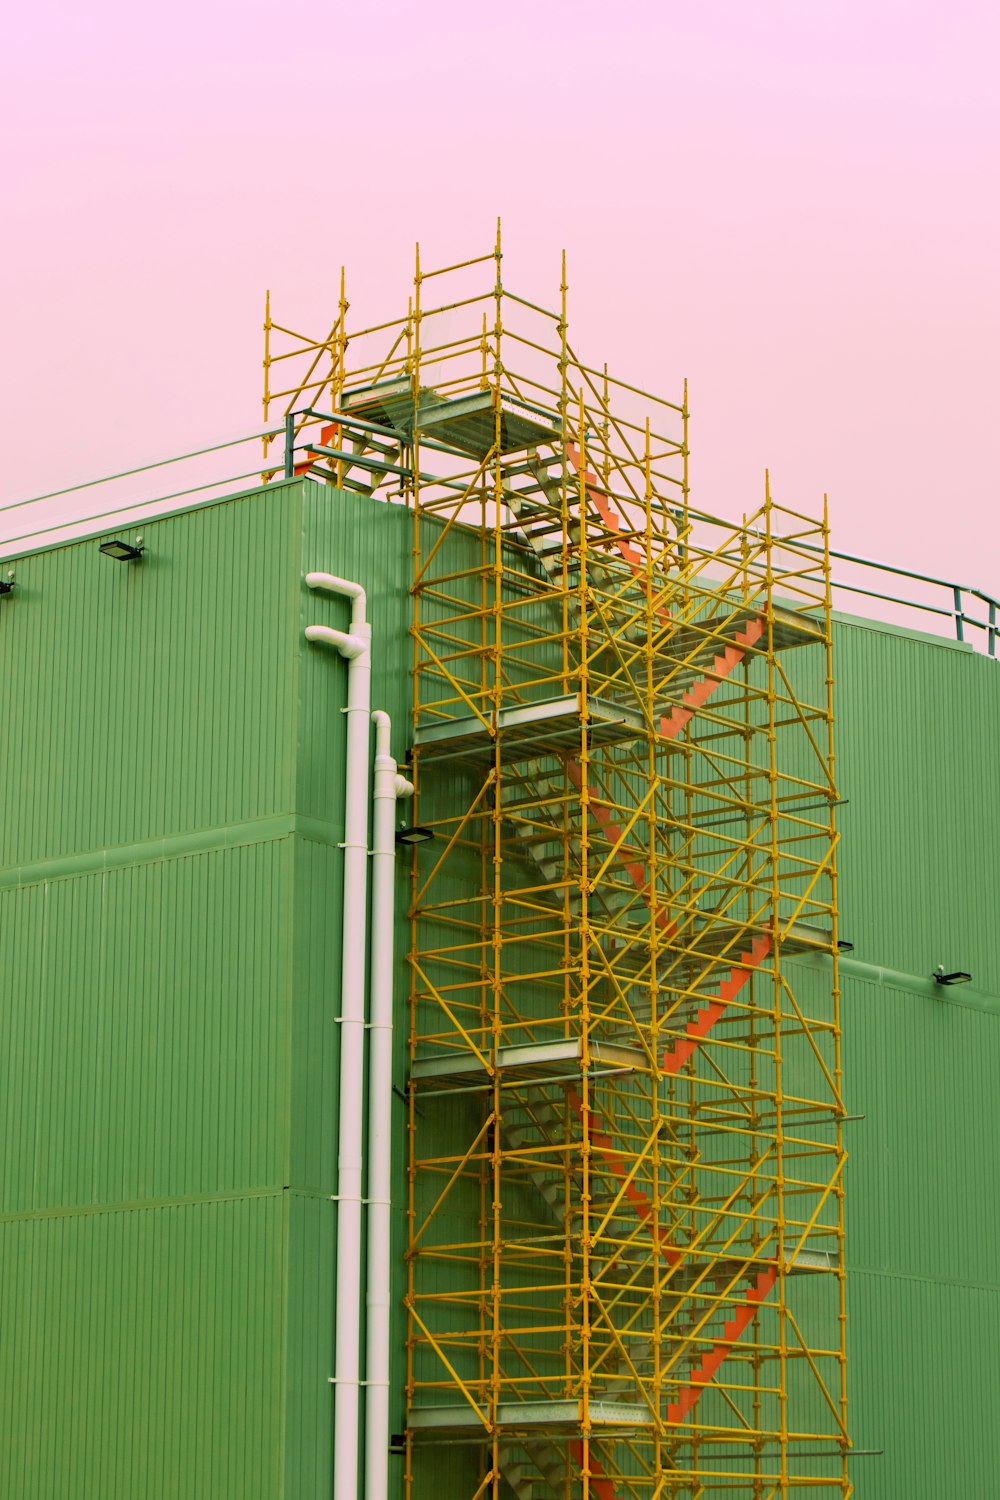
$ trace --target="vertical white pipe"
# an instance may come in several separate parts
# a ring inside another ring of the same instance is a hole
[[[371,715],[376,731],[374,785],[368,1121],[368,1184],[365,1448],[365,1500],[388,1500],[391,1249],[391,1169],[392,1053],[395,896],[394,888],[396,801],[413,794],[413,784],[397,773],[397,765],[390,752],[391,723],[387,714],[378,710]]]
[[[359,1424],[362,1238],[362,1137],[364,1121],[365,973],[368,862],[368,797],[371,629],[365,618],[366,598],[362,586],[325,573],[308,573],[307,585],[348,597],[353,602],[350,634],[313,624],[305,629],[306,639],[335,647],[348,661],[345,828],[343,877],[337,1210],[337,1272],[335,1302],[334,1417],[334,1500],[357,1500]]]

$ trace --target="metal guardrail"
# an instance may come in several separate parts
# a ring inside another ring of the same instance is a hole
[[[107,509],[63,518],[18,534],[4,535],[4,517],[30,506],[41,506],[69,495],[112,485],[121,480],[151,473],[159,469],[186,462],[283,433],[283,425],[266,428],[91,480],[0,506],[0,552],[7,561],[50,544],[43,540],[61,532],[74,533],[99,521],[138,520],[148,508],[238,483],[246,479],[260,479],[261,469],[259,461],[252,470],[237,474],[228,473],[182,489],[140,500],[133,497]],[[56,540],[74,540],[73,534]],[[25,544],[19,551],[16,544]]]
[[[94,523],[154,519],[149,509],[212,491],[224,492],[236,484],[262,477],[262,464],[242,473],[227,474],[147,499],[123,501],[120,505],[59,519],[19,534],[3,535],[4,519],[14,512],[113,484],[180,463],[188,463],[268,437],[283,437],[283,449],[275,458],[273,470],[275,481],[294,477],[298,452],[316,451],[314,442],[298,442],[296,424],[303,419],[333,422],[360,435],[372,433],[400,438],[402,434],[343,412],[327,413],[309,409],[288,414],[282,423],[99,478],[0,506],[0,560],[8,562],[61,541],[72,541]],[[937,603],[838,578],[831,579],[834,596],[851,594],[949,623],[948,635],[963,643],[979,644],[985,655],[997,659],[1000,601],[984,591],[934,576],[833,549],[829,552],[833,561],[879,577],[902,578],[937,592]],[[720,518],[693,511],[698,518],[719,526],[727,524]],[[822,549],[798,540],[795,549],[819,554]],[[448,480],[422,474],[420,479],[448,485]],[[396,466],[391,472],[408,476],[406,466]],[[344,460],[356,457],[344,451]],[[968,632],[979,632],[970,641]]]
[[[847,592],[950,620],[956,638],[960,643],[967,640],[966,627],[983,632],[985,637],[985,654],[995,659],[997,655],[998,612],[1000,601],[985,592],[933,576],[831,549],[830,559],[862,568],[919,582],[943,591],[950,599],[948,606],[899,597],[881,590],[870,589],[835,578],[830,579],[833,591]],[[986,620],[968,612],[965,605],[966,598],[976,600],[985,607]],[[796,547],[815,552],[821,549],[799,542]]]

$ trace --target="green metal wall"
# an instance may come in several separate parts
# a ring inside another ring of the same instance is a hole
[[[119,1496],[311,1500],[330,1491],[337,1037],[345,667],[337,654],[306,647],[301,630],[311,620],[346,625],[347,604],[310,593],[301,580],[310,567],[358,577],[372,589],[375,701],[400,714],[405,704],[408,517],[398,509],[297,482],[145,524],[143,562],[126,566],[101,557],[94,539],[24,558],[0,621],[0,674],[7,704],[0,781],[0,972],[3,976],[0,1131],[0,1493],[24,1500],[106,1500]]]
[[[1000,840],[1000,668],[966,647],[844,618],[835,625],[837,783],[846,804],[839,815],[841,935],[855,946],[842,965],[846,1106],[857,1119],[846,1125],[849,1391],[851,1433],[856,1449],[885,1452],[851,1460],[857,1500],[907,1500],[926,1495],[992,1496],[1000,1466],[1000,1433],[992,1409],[1000,1382],[1000,1178],[994,1149],[1000,1121],[1000,936],[995,911],[995,869]],[[938,963],[972,973],[973,985],[942,990],[929,977]],[[801,675],[811,670],[804,656],[791,665]]]
[[[393,713],[401,752],[408,722],[410,519],[403,510],[299,481],[147,523],[143,563],[126,567],[99,556],[94,539],[39,553],[18,563],[16,592],[0,602],[0,677],[6,688],[0,783],[0,1164],[0,1492],[28,1500],[106,1500],[113,1496],[319,1500],[330,1488],[337,1034],[345,667],[335,654],[304,646],[305,623],[345,624],[346,605],[303,588],[309,567],[358,578],[368,586],[375,641],[374,698]],[[848,1206],[852,1434],[858,1448],[886,1451],[852,1463],[860,1500],[994,1492],[1000,1445],[989,1404],[1000,1375],[999,1193],[992,1144],[1000,1114],[1000,967],[992,874],[1000,827],[995,761],[1000,729],[998,666],[964,649],[844,619],[836,628],[843,935],[856,945],[844,968],[845,1062],[850,1112]],[[938,962],[972,971],[974,986],[942,992],[927,977]],[[398,1105],[397,1182],[402,1203],[403,1104]],[[807,652],[788,665],[808,680]],[[393,1426],[403,1422],[398,1378]]]

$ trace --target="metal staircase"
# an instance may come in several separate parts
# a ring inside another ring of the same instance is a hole
[[[297,471],[411,507],[414,821],[436,835],[412,855],[406,1268],[406,1487],[408,1500],[427,1500],[436,1489],[479,1500],[768,1500],[780,1465],[787,1493],[829,1469],[796,1471],[789,1448],[846,1451],[842,1387],[841,1079],[836,984],[797,987],[793,956],[816,952],[836,963],[828,580],[825,527],[765,500],[739,527],[697,514],[687,504],[687,405],[645,397],[577,359],[568,338],[565,297],[554,316],[503,292],[499,241],[492,254],[452,269],[418,270],[406,315],[347,336],[344,295],[323,381],[309,347],[293,406]],[[794,1278],[810,1272],[830,1291],[818,1347],[795,1348]],[[799,687],[798,647],[811,648],[823,696],[815,704]],[[463,279],[435,308],[426,302],[439,274]],[[820,1400],[797,1408],[805,1379],[819,1382]],[[522,342],[509,329],[521,315],[537,320]],[[843,1463],[824,1493],[847,1495]],[[326,380],[330,412],[314,413]],[[482,266],[484,295],[468,290]]]
[[[761,1253],[722,1241],[729,1254],[720,1260],[705,1222],[691,1249],[700,1153],[688,1148],[673,1173],[675,1193],[685,1198],[680,1238],[667,1201],[658,1208],[639,1171],[635,1148],[583,1093],[584,1073],[513,1093],[496,1129],[514,1177],[528,1180],[541,1201],[548,1230],[540,1226],[524,1242],[543,1243],[561,1229],[572,1237],[571,1260],[585,1262],[582,1274],[623,1298],[628,1315],[619,1340],[589,1355],[591,1372],[586,1398],[631,1410],[650,1388],[663,1391],[663,1433],[690,1427],[702,1396],[722,1377],[725,1363],[755,1324],[779,1280],[782,1245]],[[597,773],[563,744],[533,741],[527,709],[518,720],[517,735],[502,739],[506,753],[493,800],[515,844],[509,859],[531,867],[537,899],[573,922],[585,907],[606,943],[633,943],[649,927],[651,910],[663,951],[652,965],[669,1003],[658,1017],[648,995],[629,994],[629,1028],[621,1015],[592,1029],[590,1038],[652,1043],[663,1087],[685,1075],[700,1048],[739,1001],[744,1007],[752,979],[774,956],[773,932],[758,920],[725,920],[732,899],[715,889],[711,868],[682,882],[671,910],[651,873],[648,842],[636,836],[636,803],[629,813],[631,763],[608,760]],[[673,641],[668,661],[656,663],[653,732],[659,742],[677,742],[742,664],[763,651],[811,643],[814,627],[770,610],[735,605],[726,611],[689,609],[679,624],[658,605],[655,626]],[[619,1500],[633,1492],[627,1465],[619,1478],[605,1472],[595,1451],[573,1438],[522,1437],[498,1442],[495,1458],[503,1479],[520,1500],[579,1493]],[[637,595],[646,624],[630,623],[621,638],[642,650],[650,615],[638,548],[622,536],[610,502],[584,469],[587,500],[607,527],[610,539],[592,573],[597,589]],[[567,567],[566,546],[585,534],[586,520],[572,528],[506,493],[517,532],[554,588],[577,570]],[[627,673],[603,692],[612,707],[636,697]],[[526,464],[545,495],[556,492],[536,454]],[[803,945],[827,946],[829,934],[812,930]],[[567,608],[573,624],[585,610],[573,595]],[[586,1143],[585,1157],[566,1162],[578,1139]],[[589,1244],[595,1220],[602,1231]],[[658,1314],[649,1301],[655,1284]],[[808,1269],[832,1269],[826,1260]],[[678,1148],[675,1127],[666,1128]]]

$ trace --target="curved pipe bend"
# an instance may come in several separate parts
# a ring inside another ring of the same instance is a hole
[[[366,591],[362,585],[325,572],[313,571],[306,574],[305,581],[310,588],[334,593],[352,600],[352,628],[364,622],[366,617]]]
[[[370,647],[370,627],[368,635],[347,633],[323,625],[313,624],[305,628],[305,638],[311,642],[326,644],[334,647],[349,661],[361,657]]]

